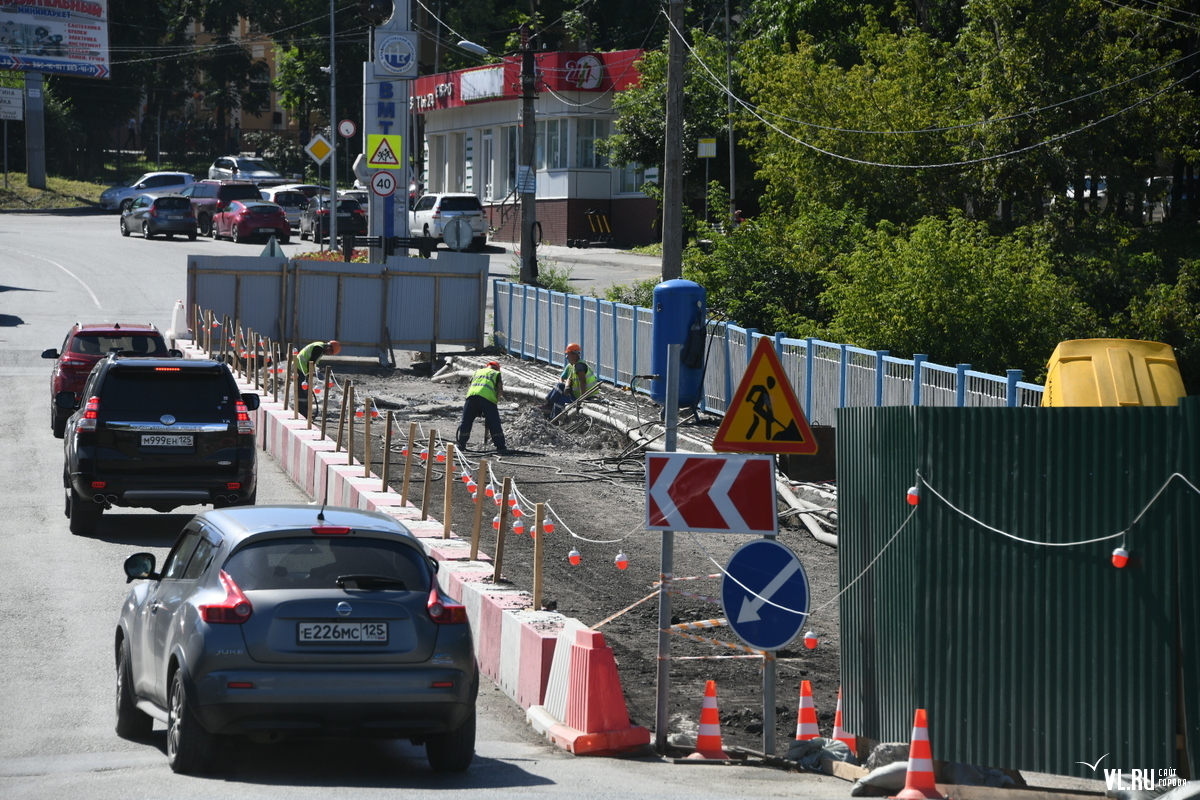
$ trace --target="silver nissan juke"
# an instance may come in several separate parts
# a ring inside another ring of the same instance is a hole
[[[312,506],[248,506],[206,511],[188,522],[158,572],[153,554],[137,553],[124,563],[128,581],[138,581],[125,600],[115,634],[117,734],[127,738],[146,738],[156,719],[166,725],[168,762],[176,773],[204,772],[209,766],[217,736],[243,735],[269,741],[295,735],[402,738],[425,744],[429,764],[435,771],[466,771],[474,755],[478,675],[465,608],[440,592],[436,579],[437,566],[407,529],[393,518],[373,512]]]

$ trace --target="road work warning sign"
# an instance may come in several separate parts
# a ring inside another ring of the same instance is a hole
[[[761,337],[712,444],[713,451],[814,455],[818,448],[816,440],[791,388],[790,382],[768,338]]]
[[[367,134],[368,168],[383,169],[393,169],[400,166],[401,136],[396,134]]]

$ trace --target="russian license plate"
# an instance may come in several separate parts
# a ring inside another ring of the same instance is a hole
[[[193,447],[193,435],[159,435],[143,434],[141,438],[141,446],[146,447]]]
[[[275,233],[275,228],[269,228],[265,227],[258,229],[258,233],[263,234],[268,234]]]
[[[297,639],[300,644],[348,643],[353,644],[386,644],[388,640],[388,624],[384,622],[301,622],[297,624]]]

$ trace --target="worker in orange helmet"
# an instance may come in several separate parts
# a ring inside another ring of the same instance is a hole
[[[572,343],[565,348],[566,363],[560,375],[560,380],[547,396],[541,408],[552,416],[557,415],[565,405],[583,396],[596,383],[597,379],[587,363],[582,360],[580,344]]]

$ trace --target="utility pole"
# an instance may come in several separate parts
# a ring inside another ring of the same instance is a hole
[[[727,37],[726,50],[727,80],[727,116],[728,138],[729,178],[729,217],[733,217],[737,209],[736,196],[736,176],[734,122],[733,112],[734,110],[732,78],[731,51],[732,45],[730,0],[726,0],[725,7],[725,24]]]
[[[329,250],[337,250],[337,233],[337,169],[336,149],[337,141],[336,76],[335,55],[335,0],[330,0],[330,110],[329,114],[330,128],[330,140],[334,150],[330,158],[330,201],[328,218]]]
[[[521,220],[520,241],[521,255],[520,278],[523,284],[537,284],[538,270],[535,248],[537,244],[534,231],[537,222],[535,149],[536,137],[535,110],[536,88],[534,52],[530,42],[530,22],[521,27],[522,47],[521,85],[522,90],[521,127],[521,162],[518,170],[517,187],[521,200]],[[536,13],[536,0],[531,3]]]
[[[684,0],[669,0],[669,18],[671,26],[669,52],[663,187],[663,235],[662,277],[663,281],[682,278],[683,220],[683,181],[682,177],[683,145],[684,48],[681,36],[684,23]]]

